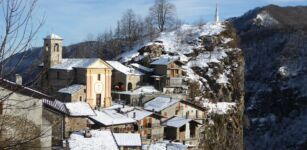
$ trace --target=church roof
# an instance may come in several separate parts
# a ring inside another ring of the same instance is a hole
[[[73,70],[73,68],[91,68],[91,64],[92,65],[96,62],[102,59],[96,58],[70,58],[68,59],[62,59],[62,63],[59,64],[52,67],[50,68],[53,69],[69,70]],[[106,66],[102,66],[100,67],[94,67],[97,68],[106,68]]]
[[[128,67],[124,65],[117,61],[108,61],[106,62],[116,70],[119,70],[117,71],[124,73],[122,74],[131,75],[144,75],[143,73],[133,68]]]
[[[51,34],[47,36],[46,35],[45,39],[58,39],[62,40],[63,38],[58,35],[54,34]]]
[[[63,93],[72,94],[79,91],[79,90],[87,88],[84,86],[86,85],[77,84],[75,84],[61,89],[59,90],[58,91],[58,92]]]

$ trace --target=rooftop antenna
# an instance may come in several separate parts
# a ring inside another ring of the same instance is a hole
[[[215,23],[219,23],[220,21],[219,12],[218,3],[216,3],[215,16]]]

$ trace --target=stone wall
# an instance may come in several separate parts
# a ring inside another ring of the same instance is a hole
[[[52,126],[52,145],[54,146],[58,146],[62,144],[63,135],[64,129],[64,114],[61,114],[54,111],[50,109],[46,108],[44,108],[43,111],[43,116]]]
[[[65,136],[66,138],[69,137],[70,133],[74,132],[75,131],[79,131],[86,128],[87,126],[87,118],[83,117],[66,117],[65,120]]]

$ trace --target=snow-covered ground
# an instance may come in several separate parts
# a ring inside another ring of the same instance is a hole
[[[164,50],[167,52],[175,52],[181,57],[185,58],[184,54],[188,54],[192,52],[194,47],[197,46],[199,36],[212,35],[216,35],[220,33],[225,30],[225,26],[221,24],[209,23],[208,24],[198,27],[200,26],[186,25],[187,24],[183,25],[178,29],[170,32],[162,32],[160,35],[156,40],[156,41],[160,41],[163,43],[153,42],[148,42],[147,44],[143,45],[138,45],[136,46],[131,50],[124,53],[119,56],[121,62],[127,62],[140,55],[138,51],[141,47],[146,46],[153,44],[159,44],[164,46]]]
[[[203,103],[203,106],[208,109],[208,113],[211,114],[209,113],[220,114],[227,114],[228,111],[234,109],[236,107],[236,103],[226,102],[210,103],[212,102],[207,102]]]

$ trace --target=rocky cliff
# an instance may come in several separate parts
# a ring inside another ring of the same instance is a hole
[[[193,95],[189,94],[193,102],[208,109],[208,118],[205,119],[206,123],[202,128],[202,139],[199,149],[208,149],[217,150],[226,148],[236,150],[243,149],[243,127],[242,122],[244,107],[244,58],[242,50],[238,48],[239,40],[233,27],[226,22],[222,23],[209,23],[205,25],[199,26],[184,25],[175,30],[161,33],[155,41],[146,43],[144,46],[137,46],[132,50],[120,55],[117,59],[127,64],[136,62],[149,67],[149,63],[158,58],[165,57],[171,58],[178,57],[180,61],[184,63],[183,67],[186,73],[185,80],[190,84],[190,92],[192,91]]]
[[[245,86],[246,96],[245,100],[246,106],[245,111],[248,117],[249,123],[246,127],[244,135],[246,148],[251,150],[255,149],[304,149],[307,145],[307,90],[306,86],[307,82],[307,18],[307,7],[288,7],[284,8],[272,5],[255,9],[238,18],[231,19],[241,39],[241,47],[244,51],[246,62],[246,72],[245,76],[246,82]]]

